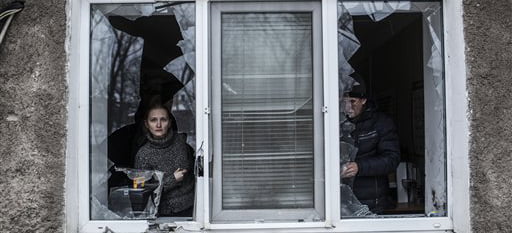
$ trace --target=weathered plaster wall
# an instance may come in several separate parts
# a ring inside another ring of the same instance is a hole
[[[468,82],[471,116],[470,162],[471,176],[471,215],[473,232],[512,232],[512,105],[512,0],[485,1],[471,0],[464,0],[464,16],[467,64],[468,70]]]
[[[28,0],[24,11],[16,16],[0,49],[0,136],[0,209],[0,232],[62,232],[64,217],[64,172],[66,129],[66,56],[64,46],[66,29],[65,0]],[[468,81],[471,115],[471,146],[470,150],[471,166],[471,211],[473,232],[509,232],[512,228],[512,150],[512,0],[486,1],[464,0],[465,35],[467,50]],[[11,0],[0,0],[0,7],[5,6]]]
[[[66,124],[66,103],[67,99],[65,37],[66,39],[66,0],[28,0],[25,4],[26,8],[15,17],[0,48],[0,192],[0,232],[63,232],[64,189]],[[0,0],[0,7],[6,6],[12,0]]]

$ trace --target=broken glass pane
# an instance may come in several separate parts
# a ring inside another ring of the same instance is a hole
[[[358,127],[348,115],[347,109],[344,105],[348,99],[344,95],[361,84],[351,76],[362,76],[367,94],[368,104],[390,116],[397,125],[397,131],[400,141],[401,164],[395,172],[390,172],[386,177],[389,188],[388,196],[395,203],[393,207],[378,211],[379,215],[414,214],[418,216],[446,216],[446,165],[444,101],[444,85],[442,39],[442,18],[441,3],[433,1],[350,1],[338,0],[338,48],[340,111],[340,171],[344,170],[349,162],[358,161],[358,148],[365,143],[361,135],[355,135],[353,130]],[[342,178],[341,197],[342,216],[347,217],[363,216],[354,214],[353,206],[362,202],[352,202],[353,198],[357,199],[357,192],[351,190],[358,187],[356,177]],[[366,205],[358,205],[361,210],[365,210]]]
[[[147,132],[144,122],[144,116],[150,101],[158,97],[164,104],[168,105],[176,121],[177,132],[186,134],[188,144],[195,148],[194,80],[195,60],[195,7],[193,3],[179,2],[167,2],[154,4],[95,4],[91,5],[90,70],[90,111],[91,121],[90,125],[91,187],[91,219],[136,219],[153,218],[158,216],[158,196],[155,182],[161,182],[162,178],[159,174],[163,172],[163,176],[173,175],[171,171],[153,171],[151,179],[143,175],[144,188],[134,187],[134,180],[126,175],[133,173],[134,161],[138,149],[147,142]],[[138,181],[143,178],[135,177]]]
[[[187,143],[195,149],[195,122],[189,119],[195,119],[194,112],[195,114],[195,27],[195,7],[193,3],[184,3],[171,6],[170,9],[174,14],[179,25],[183,39],[177,43],[183,55],[174,59],[163,68],[177,77],[184,86],[174,95],[172,107],[171,111],[176,118],[179,132],[187,134]]]

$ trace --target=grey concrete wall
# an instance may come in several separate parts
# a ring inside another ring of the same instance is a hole
[[[67,94],[65,41],[66,35],[66,0],[28,0],[25,9],[15,17],[0,48],[0,192],[0,232],[62,232],[64,220],[64,190]],[[6,6],[11,0],[0,0],[0,7]]]
[[[464,0],[464,16],[467,64],[468,68],[468,82],[471,115],[470,130],[471,135],[470,144],[471,196],[471,215],[473,232],[512,232],[512,102],[512,1],[503,0],[489,1]]]

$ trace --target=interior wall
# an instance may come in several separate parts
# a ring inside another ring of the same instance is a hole
[[[412,203],[424,203],[425,163],[425,158],[424,151],[419,151],[415,150],[415,143],[421,144],[420,148],[424,148],[425,137],[415,139],[413,130],[414,124],[424,125],[424,122],[413,122],[413,89],[416,85],[420,85],[421,96],[423,97],[423,56],[422,27],[423,25],[421,15],[417,15],[416,19],[399,32],[384,46],[375,51],[373,58],[374,72],[373,70],[374,86],[374,91],[376,99],[385,98],[390,95],[392,95],[393,106],[392,115],[396,124],[400,141],[401,153],[401,161],[411,162],[418,172],[416,177],[407,177],[410,179],[415,179],[418,190],[421,190],[414,200],[408,200]],[[425,131],[420,132],[415,132],[419,135],[424,135]],[[414,103],[424,108],[423,103]],[[400,182],[396,185],[402,185]]]
[[[468,77],[467,81],[469,96],[470,132],[471,212],[471,222],[473,232],[509,232],[512,227],[511,219],[512,215],[512,172],[512,54],[512,0],[490,1],[464,0],[464,29],[466,45],[466,62],[468,69]]]
[[[66,110],[67,94],[65,41],[66,37],[66,0],[47,0],[43,1],[27,0],[23,11],[16,15],[0,47],[0,193],[1,199],[0,232],[63,232],[64,187],[66,124]],[[0,8],[4,7],[13,0],[0,0]]]
[[[374,92],[377,99],[384,97],[390,94],[394,96],[394,112],[392,113],[397,126],[400,139],[402,153],[408,153],[401,157],[414,152],[412,138],[411,98],[413,83],[417,81],[423,82],[423,66],[421,53],[423,55],[422,40],[422,22],[420,18],[406,27],[394,37],[384,46],[380,48],[374,53],[373,59],[374,70],[372,73],[373,78]]]
[[[410,14],[394,14],[379,22],[367,22],[361,23],[361,19],[355,21],[355,29],[356,33],[360,39],[362,46],[351,61],[357,72],[361,73],[367,82],[367,85],[380,110],[392,116],[398,129],[403,153],[409,154],[414,152],[412,137],[411,104],[411,94],[415,82],[423,83],[423,71],[422,24],[421,14],[412,15]],[[386,100],[385,104],[378,100]],[[366,27],[365,32],[361,29]]]
[[[369,18],[365,20],[361,17],[355,20],[354,28],[362,45],[359,51],[351,61],[357,72],[361,73],[366,79],[367,87],[371,90],[371,94],[376,102],[379,111],[384,112],[391,116],[396,124],[400,140],[402,161],[412,162],[418,170],[417,179],[419,189],[423,191],[425,158],[423,150],[415,150],[415,145],[424,148],[424,137],[414,140],[414,134],[423,135],[425,131],[419,132],[413,132],[413,89],[418,87],[423,97],[423,79],[424,75],[423,66],[423,23],[421,14],[394,14],[379,22],[371,22]],[[425,122],[416,122],[421,129]],[[416,201],[423,202],[423,194]],[[419,107],[423,108],[423,103],[416,103]]]

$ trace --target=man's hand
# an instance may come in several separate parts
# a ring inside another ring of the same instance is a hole
[[[344,178],[355,177],[358,172],[358,166],[356,162],[347,162],[342,166],[341,177]]]
[[[177,181],[179,182],[183,180],[184,176],[188,171],[187,169],[179,168],[174,172],[174,176],[176,180]]]

